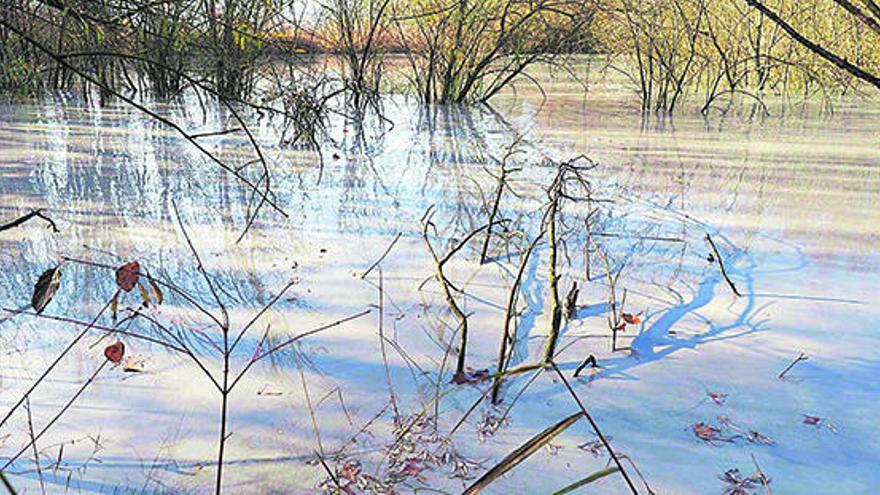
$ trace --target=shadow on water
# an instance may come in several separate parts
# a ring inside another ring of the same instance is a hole
[[[803,296],[763,287],[766,278],[799,277],[816,262],[806,252],[762,224],[779,200],[814,208],[813,203],[774,192],[792,180],[790,170],[771,168],[780,158],[757,153],[717,159],[698,146],[717,146],[721,128],[689,136],[689,123],[662,122],[635,131],[602,114],[588,115],[590,123],[569,122],[578,112],[556,112],[560,125],[509,119],[492,109],[468,110],[456,107],[415,108],[403,102],[389,102],[387,112],[394,125],[363,129],[344,122],[329,131],[335,135],[322,169],[313,153],[276,145],[270,128],[261,127],[259,137],[275,163],[274,193],[290,217],[260,216],[251,237],[238,246],[234,242],[248,215],[246,192],[195,154],[182,141],[124,111],[109,110],[99,114],[73,110],[60,115],[48,107],[24,107],[1,116],[0,145],[11,151],[0,158],[4,216],[29,207],[44,207],[63,228],[59,237],[33,230],[3,240],[0,298],[5,305],[25,307],[35,277],[65,254],[115,265],[137,258],[152,274],[176,282],[208,309],[217,309],[173,223],[170,205],[174,198],[226,302],[242,311],[260,309],[289,279],[299,281],[272,316],[291,333],[316,319],[354,312],[376,303],[376,290],[355,277],[401,231],[401,243],[382,265],[388,295],[386,329],[400,335],[426,373],[409,380],[412,367],[401,359],[387,366],[401,395],[418,405],[427,382],[437,379],[437,343],[450,335],[423,315],[444,313],[442,301],[430,287],[421,293],[417,285],[430,274],[430,263],[421,240],[417,221],[428,208],[436,205],[439,249],[444,249],[486,221],[486,206],[499,156],[525,128],[539,128],[525,144],[529,163],[536,164],[559,143],[603,156],[611,164],[595,174],[596,185],[616,203],[600,224],[605,232],[623,236],[602,241],[613,254],[611,273],[621,272],[640,303],[660,305],[648,310],[626,356],[614,353],[600,360],[601,368],[589,380],[641,380],[635,370],[683,351],[772,331],[764,311],[777,300],[862,303],[854,297]],[[385,366],[378,357],[373,322],[274,356],[263,379],[282,387],[295,378],[297,359],[322,381],[343,383],[366,412],[384,395]],[[507,288],[502,288],[515,270],[519,257],[496,253],[485,266],[474,268],[473,253],[453,273],[470,308],[481,316],[472,351],[483,358],[496,351],[479,343],[481,335],[495,347]],[[546,247],[536,249],[525,270],[512,366],[532,362],[547,311]],[[116,288],[111,273],[69,265],[64,268],[64,282],[48,311],[54,314],[88,314]],[[506,198],[503,208],[527,234],[537,232],[551,169],[534,165],[515,177],[524,197]],[[0,314],[0,338],[46,353],[60,347],[73,330]],[[724,243],[725,263],[742,293],[718,319],[702,315],[723,305],[728,289],[716,265],[704,265],[699,242],[707,231]],[[142,461],[114,450],[102,459],[101,468],[112,472],[107,481],[77,480],[75,486],[85,491],[112,491],[114,475],[139,480]],[[284,418],[303,409],[285,402],[233,413],[235,422],[273,431],[268,418]],[[610,306],[594,293],[575,319],[591,330],[602,328]],[[230,466],[303,463],[314,456],[276,455],[230,460]],[[200,411],[210,406],[173,401],[158,403],[149,397],[141,399],[145,411]],[[577,258],[585,242],[572,237],[564,253],[572,258],[565,283],[584,271]],[[205,465],[183,455],[155,466],[171,474]],[[224,137],[211,139],[211,146],[233,157],[240,152],[241,141]],[[590,126],[607,125],[608,143],[578,141]],[[671,245],[634,241],[631,235],[678,236],[684,242]],[[535,431],[547,425],[548,416],[516,416],[517,423]],[[158,381],[179,374],[182,362],[172,361],[154,372]],[[560,385],[529,395],[533,404],[567,392]],[[823,226],[821,241],[830,246],[847,234]],[[861,244],[839,257],[871,261]],[[579,362],[566,352],[559,367],[570,372]],[[184,315],[180,327],[197,327],[205,322]],[[346,429],[333,422],[328,437],[343,437]],[[580,338],[569,324],[561,337],[566,342]],[[201,124],[209,130],[223,124],[219,115]],[[700,332],[681,331],[695,320],[705,327]],[[252,349],[259,339],[249,335],[240,349]],[[121,481],[119,486],[137,490],[141,483]],[[31,461],[22,459],[16,466],[26,472]],[[612,158],[625,154],[629,160],[615,165]],[[862,172],[870,190],[873,172]],[[733,187],[733,200],[718,190]],[[90,405],[71,411],[85,414]],[[475,391],[462,387],[466,399]],[[248,360],[245,350],[235,360]]]

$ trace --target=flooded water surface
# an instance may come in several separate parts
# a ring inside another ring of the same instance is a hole
[[[790,109],[762,118],[739,115],[640,119],[615,88],[595,87],[585,96],[562,84],[549,86],[546,102],[529,93],[500,97],[491,108],[426,110],[399,98],[385,102],[391,126],[363,131],[336,118],[321,153],[278,144],[275,121],[253,115],[253,130],[271,170],[272,206],[263,204],[254,224],[239,242],[257,203],[250,189],[172,130],[124,107],[88,109],[55,101],[8,104],[0,110],[0,222],[40,207],[59,227],[56,234],[38,219],[0,234],[0,414],[5,415],[89,321],[135,335],[90,329],[0,428],[0,462],[21,492],[202,493],[214,491],[220,421],[223,333],[198,307],[229,323],[231,340],[247,327],[230,358],[231,378],[260,357],[230,393],[224,483],[227,493],[315,493],[351,483],[352,493],[460,492],[529,438],[581,409],[554,370],[530,371],[505,381],[496,407],[487,396],[492,381],[453,385],[459,322],[450,312],[423,234],[441,257],[487,220],[501,162],[512,145],[510,185],[503,193],[487,263],[480,264],[481,232],[443,267],[469,325],[467,367],[494,373],[509,294],[528,241],[539,235],[555,171],[550,161],[589,156],[590,204],[572,200],[559,213],[561,296],[576,281],[580,287],[575,314],[564,324],[555,362],[616,451],[639,493],[682,494],[723,493],[740,481],[750,494],[764,489],[745,480],[760,468],[775,493],[867,493],[880,484],[880,435],[875,424],[880,366],[876,297],[880,284],[880,107],[840,103],[833,115]],[[588,422],[581,420],[491,485],[484,493],[551,493],[613,463]],[[511,366],[538,361],[551,323],[547,242],[539,242],[523,269]],[[236,133],[198,140],[255,184],[262,179],[245,135]],[[118,290],[114,268],[134,260],[162,285],[162,303],[142,276],[150,304],[144,307],[138,288],[119,296],[115,321],[108,302]],[[196,133],[231,127],[230,115],[211,107],[205,116],[194,106],[167,110]],[[61,286],[41,317],[30,314],[31,293],[41,273],[61,263]],[[630,320],[611,353],[609,270]],[[613,474],[580,489],[580,493],[630,493],[623,477]],[[105,364],[103,349],[118,339],[127,347],[120,364]],[[30,449],[30,438],[53,420],[92,376],[86,389]],[[726,283],[706,234],[712,237],[739,298]],[[347,321],[286,345],[289,338],[342,319]],[[591,353],[599,366],[571,376]],[[192,357],[137,335],[193,350]],[[590,238],[582,220],[594,208]],[[778,377],[802,353],[806,358]]]

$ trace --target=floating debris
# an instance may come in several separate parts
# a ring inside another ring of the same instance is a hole
[[[752,428],[744,427],[736,424],[727,416],[718,416],[717,418],[722,427],[734,431],[751,443],[756,443],[766,445],[776,445],[775,441],[769,437],[760,433]]]
[[[707,394],[710,399],[717,405],[724,405],[729,394],[725,394],[715,391],[711,391],[707,393]]]
[[[743,476],[737,467],[726,471],[719,478],[728,485],[724,492],[724,495],[755,495],[760,487],[767,486],[771,480],[759,470],[748,476]]]
[[[817,416],[803,414],[803,423],[811,426],[815,426],[818,428],[824,427],[823,426],[833,433],[838,433],[838,427],[833,423],[824,418]]]
[[[450,382],[458,385],[465,384],[471,384],[480,382],[489,379],[490,375],[488,369],[484,369],[475,371],[469,367],[464,371],[455,373]]]
[[[584,451],[590,453],[594,457],[598,458],[599,457],[604,456],[607,451],[600,438],[595,440],[578,445],[578,448]],[[608,436],[608,441],[613,440],[613,437]]]
[[[493,436],[501,428],[508,425],[509,421],[505,414],[499,414],[493,407],[484,411],[482,417],[476,425],[480,443],[483,443],[488,438]]]
[[[731,442],[731,439],[722,437],[720,435],[721,431],[719,428],[700,422],[695,424],[691,427],[694,433],[697,437],[705,442],[714,444],[714,442],[720,441]]]

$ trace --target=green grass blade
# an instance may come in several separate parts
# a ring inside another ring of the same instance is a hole
[[[581,487],[594,482],[609,475],[619,471],[618,467],[614,466],[596,472],[557,491],[552,494],[555,495],[563,495],[571,492]]]

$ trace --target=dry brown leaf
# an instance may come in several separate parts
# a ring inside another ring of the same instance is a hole
[[[110,361],[114,363],[119,363],[123,359],[125,351],[125,345],[120,341],[105,348],[104,353],[105,357]]]
[[[116,280],[119,287],[127,292],[131,291],[137,283],[139,278],[139,264],[136,260],[119,267],[116,272]]]
[[[39,278],[35,285],[32,297],[32,306],[38,314],[42,312],[52,299],[57,290],[60,286],[61,270],[60,272],[60,265],[45,271]]]

